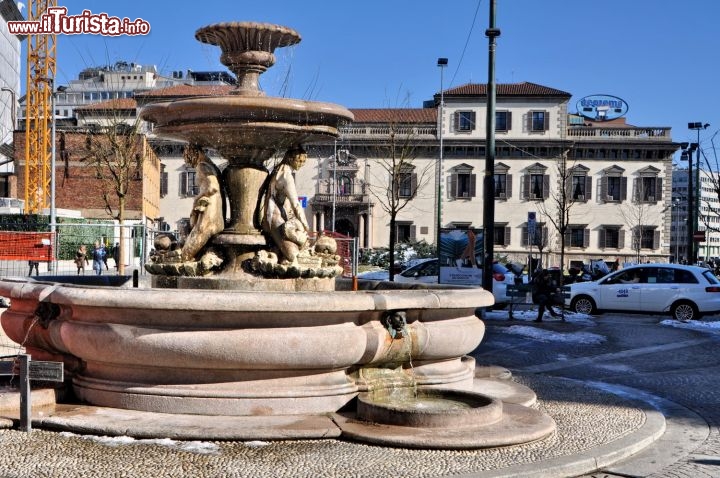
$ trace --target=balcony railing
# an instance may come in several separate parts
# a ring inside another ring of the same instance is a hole
[[[341,135],[346,138],[358,137],[388,136],[392,133],[398,136],[405,137],[409,137],[424,138],[437,136],[437,128],[434,126],[409,126],[405,127],[401,126],[397,127],[383,126],[359,126],[351,125],[341,129]]]
[[[365,194],[336,194],[335,197],[335,202],[340,204],[361,203],[370,203],[369,195]],[[318,193],[312,198],[313,202],[318,203],[333,203],[333,194],[326,194]]]
[[[568,137],[574,138],[607,140],[612,139],[619,139],[671,141],[670,128],[657,127],[643,128],[622,128],[592,127],[578,126],[578,127],[568,127]]]
[[[567,130],[568,137],[581,139],[616,140],[628,140],[671,141],[670,127],[625,127],[621,128],[603,127],[569,126]],[[341,129],[342,136],[348,139],[363,137],[389,136],[392,131],[397,135],[424,139],[437,138],[437,128],[433,126],[414,126],[400,127],[351,125]]]

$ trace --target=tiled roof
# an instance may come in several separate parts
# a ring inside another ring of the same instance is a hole
[[[437,119],[437,110],[434,108],[409,108],[405,109],[399,108],[388,108],[384,109],[350,109],[355,118],[354,123],[387,123],[391,122],[406,123],[436,123]]]
[[[496,95],[505,97],[510,96],[520,97],[539,96],[565,97],[570,98],[571,94],[560,90],[528,82],[523,83],[501,84],[496,84]],[[444,96],[487,96],[487,84],[468,83],[454,88],[448,89],[444,91]]]
[[[133,110],[137,108],[137,102],[131,98],[123,98],[121,99],[116,99],[80,106],[74,109],[77,111],[97,111],[120,110],[126,109],[129,110]]]
[[[225,95],[237,87],[230,85],[204,85],[200,86],[186,85],[176,85],[164,88],[150,90],[140,93],[135,94],[136,98],[145,98],[149,99],[158,98],[182,97],[197,96],[206,96]]]

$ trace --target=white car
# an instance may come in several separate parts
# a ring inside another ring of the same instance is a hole
[[[406,269],[394,277],[395,282],[404,283],[413,283],[438,284],[438,260],[431,258],[425,259],[413,266]],[[505,266],[499,263],[493,263],[493,292],[496,307],[501,307],[509,303],[512,299],[506,295],[507,285],[515,284],[515,274]],[[524,283],[528,283],[527,274],[523,274],[522,279]]]
[[[720,311],[720,280],[707,268],[674,264],[645,264],[625,268],[595,281],[574,283],[564,287],[566,305],[574,312],[592,314],[602,311],[618,311],[642,313],[670,313],[675,319],[684,321],[698,318],[702,315]]]

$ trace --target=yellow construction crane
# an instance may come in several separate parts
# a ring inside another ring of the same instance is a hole
[[[54,111],[52,111],[52,99],[56,69],[56,34],[32,34],[27,36],[26,101],[25,188],[25,213],[36,214],[49,207],[51,182],[52,126]],[[57,6],[57,0],[29,0],[27,21],[39,21],[48,8]]]

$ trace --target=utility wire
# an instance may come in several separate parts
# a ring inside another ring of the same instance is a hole
[[[477,6],[475,11],[470,29],[467,36],[466,41],[464,46],[459,60],[457,64],[456,69],[453,75],[448,88],[452,87],[456,76],[460,68],[466,51],[473,31],[478,13],[482,0],[478,0]]]

